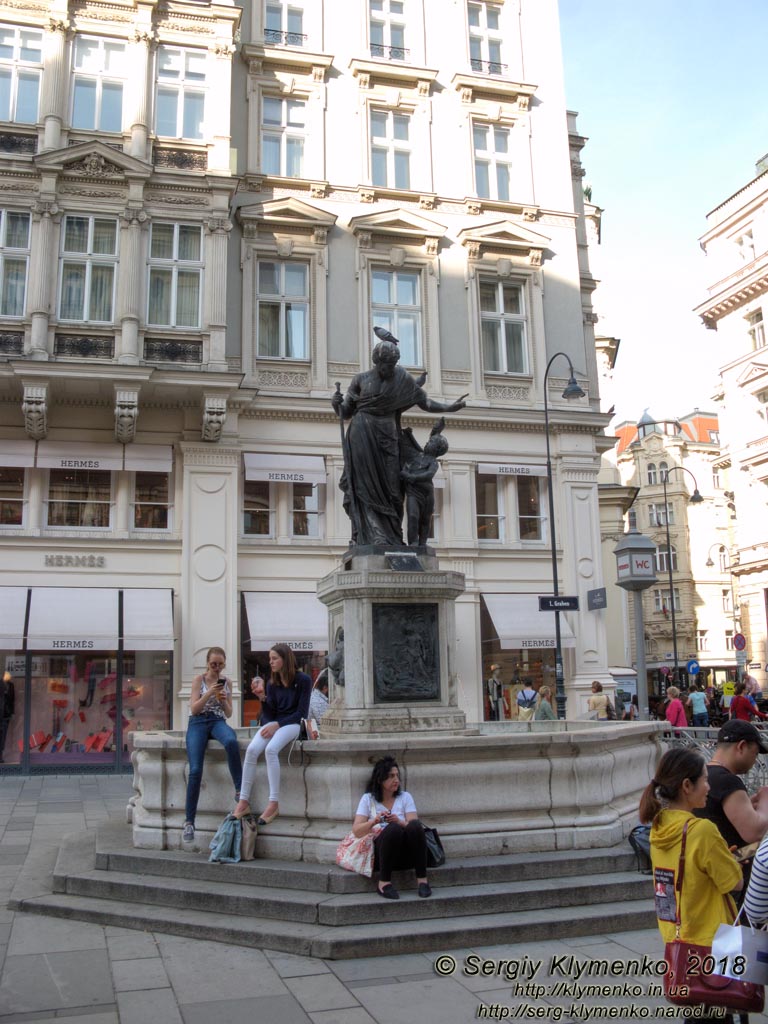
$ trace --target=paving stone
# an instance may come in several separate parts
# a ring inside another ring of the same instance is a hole
[[[330,1011],[312,1012],[309,1015],[314,1024],[375,1024],[374,1019],[361,1007],[352,1007],[354,1008],[338,1009]]]
[[[0,1020],[4,1014],[29,1012],[39,1010],[52,1010],[89,1005],[114,1004],[114,996],[108,959],[105,950],[90,949],[85,951],[52,953],[22,956],[7,956],[4,967],[2,988],[0,992]]]
[[[304,1008],[308,1012],[337,1009],[358,1006],[359,1002],[351,992],[332,974],[293,978],[290,988],[291,992]]]
[[[399,956],[379,957],[372,957],[349,960],[330,961],[328,965],[341,981],[404,976],[410,974],[421,974],[433,968],[434,958],[432,954],[404,954]]]
[[[450,978],[435,977],[432,981],[403,982],[394,989],[389,986],[372,986],[354,990],[357,998],[378,1024],[414,1024],[420,1017],[429,1024],[468,1024],[476,1017],[478,998]]]
[[[165,988],[169,987],[169,981],[161,957],[145,958],[138,960],[111,960],[114,987],[116,992],[136,991]]]
[[[158,947],[154,935],[150,932],[127,929],[110,926],[105,929],[105,935],[110,956],[112,960],[138,960],[144,958],[153,958],[159,955]]]
[[[287,988],[264,954],[257,950],[172,936],[157,936],[158,944],[170,982],[179,999],[187,1003],[206,1003],[214,1001],[229,993],[241,1000],[254,997],[286,994]]]
[[[173,991],[169,988],[151,990],[147,992],[126,992],[117,994],[117,1000],[120,1024],[183,1024],[183,1018],[177,1007]],[[222,1023],[217,1020],[217,1024]]]
[[[271,964],[282,978],[290,978],[316,974],[329,973],[330,969],[326,962],[318,958],[304,957],[295,955],[264,950]]]
[[[270,1024],[311,1024],[310,1019],[291,994],[266,996],[255,999],[222,1000],[205,1004],[179,1004],[184,1024],[209,1024],[212,1018],[219,1024],[243,1024],[243,1021],[266,1022]],[[121,1018],[121,1024],[133,1024],[133,1022]],[[157,1021],[147,1021],[147,1024],[157,1024]]]
[[[45,1015],[41,1016],[37,1014],[20,1016],[14,1015],[10,1018],[5,1018],[9,1023],[13,1021],[34,1021],[34,1024],[120,1024],[116,1005],[114,1009],[105,1011],[101,1008],[96,1008],[96,1012],[90,1013],[91,1008],[77,1008],[72,1015],[69,1011],[62,1011],[63,1016],[58,1013],[54,1016]],[[0,1024],[5,1024],[4,1020],[0,1017]]]
[[[44,917],[31,914],[16,914],[9,943],[9,958],[34,954],[82,950],[100,950],[105,949],[106,944],[102,928],[89,923]]]

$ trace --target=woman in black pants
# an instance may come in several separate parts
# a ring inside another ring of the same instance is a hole
[[[410,794],[401,789],[399,769],[394,757],[386,756],[375,763],[366,793],[359,803],[352,830],[355,836],[361,837],[376,829],[374,841],[374,871],[379,871],[378,893],[384,898],[399,899],[399,894],[391,882],[392,870],[414,869],[418,885],[418,895],[424,898],[432,895],[426,873],[426,846],[423,828],[418,818],[415,804]]]

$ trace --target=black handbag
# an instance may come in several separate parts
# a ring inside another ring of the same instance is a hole
[[[445,852],[437,830],[422,823],[426,845],[427,853],[427,867],[432,868],[440,867],[444,865],[446,860]]]

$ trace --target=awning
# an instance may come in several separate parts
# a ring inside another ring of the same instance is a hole
[[[553,612],[539,612],[538,596],[526,594],[484,594],[483,598],[500,640],[502,649],[550,649],[555,647],[555,625]],[[560,613],[561,647],[575,647],[575,637],[565,617],[564,613]]]
[[[282,642],[297,650],[327,650],[329,628],[327,607],[319,601],[314,593],[243,592],[250,635],[250,650],[255,651],[269,650],[275,643]]]
[[[546,465],[542,464],[514,463],[479,463],[477,469],[480,474],[489,475],[514,476],[529,476],[546,477],[547,474]]]
[[[245,480],[297,483],[326,484],[325,462],[323,457],[244,452]]]
[[[125,446],[124,457],[124,470],[164,473],[171,473],[173,465],[173,447],[168,445],[130,444]]]
[[[2,440],[0,444],[0,466],[7,467],[33,467],[35,463],[35,440]]]
[[[41,468],[89,470],[121,470],[123,466],[123,446],[119,444],[90,444],[86,442],[58,442],[40,441],[37,450],[37,466]]]
[[[124,589],[123,594],[123,645],[125,650],[169,650],[173,645],[174,636],[173,619],[173,592],[169,589]]]
[[[0,649],[19,649],[23,646],[24,630],[28,589],[24,587],[0,587]]]

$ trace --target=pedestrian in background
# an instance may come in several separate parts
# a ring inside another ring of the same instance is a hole
[[[690,693],[687,700],[687,705],[691,710],[693,727],[708,727],[709,723],[709,717],[707,707],[707,699],[702,684],[694,684],[694,687]]]

